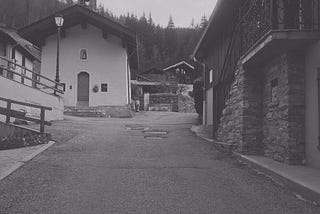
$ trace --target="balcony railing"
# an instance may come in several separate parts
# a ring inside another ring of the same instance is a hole
[[[256,43],[261,38],[267,33],[273,30],[284,31],[319,31],[320,27],[320,19],[319,15],[320,11],[320,0],[247,0],[240,10],[241,20],[241,50],[243,54],[246,51]]]
[[[64,94],[65,88],[65,84],[54,81],[47,77],[33,71],[27,68],[16,63],[16,61],[5,57],[0,56],[0,76],[7,78],[25,85],[42,91],[51,94]]]

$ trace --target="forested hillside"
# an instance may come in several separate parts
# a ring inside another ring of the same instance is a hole
[[[152,18],[152,14],[145,15],[138,17],[132,14],[128,14],[117,17],[113,15],[110,11],[103,7],[103,5],[99,5],[97,11],[101,14],[112,18],[125,24],[136,32],[138,36],[139,57],[140,67],[140,73],[154,66],[160,67],[161,68],[181,60],[190,61],[190,56],[196,44],[200,37],[202,31],[207,24],[207,20],[205,16],[200,20],[200,24],[195,24],[194,20],[190,17],[186,17],[186,19],[190,18],[190,28],[176,28],[172,17],[168,17],[168,25],[164,27],[155,24]],[[8,26],[18,28],[38,20],[63,8],[70,6],[75,3],[71,0],[0,0],[0,22],[7,24]]]

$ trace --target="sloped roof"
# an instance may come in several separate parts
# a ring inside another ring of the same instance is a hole
[[[193,66],[188,63],[184,61],[180,61],[182,62],[179,62],[164,69],[164,71],[167,71],[171,69],[181,67],[188,68],[192,70],[194,70],[194,66]]]
[[[106,31],[108,33],[113,34],[127,41],[129,45],[136,46],[136,34],[126,26],[110,18],[103,16],[92,10],[84,6],[83,6],[77,4],[70,7],[66,8],[38,21],[19,29],[19,34],[30,41],[36,44],[40,42],[40,40],[49,36],[56,33],[56,27],[55,23],[54,18],[56,14],[60,14],[65,18],[63,28],[73,27],[72,26],[83,23],[89,23],[101,29]]]
[[[13,45],[17,45],[17,48],[25,54],[31,58],[40,62],[41,58],[41,54],[40,50],[31,43],[20,36],[16,31],[16,30],[8,28],[0,27],[0,32],[3,36],[4,39],[5,37],[10,40],[10,41]]]
[[[228,25],[231,19],[229,19],[235,15],[236,14],[237,16],[237,10],[239,9],[239,5],[243,4],[245,2],[241,0],[218,0],[214,9],[210,17],[209,22],[200,39],[196,46],[192,55],[193,58],[198,57],[199,53],[200,52],[204,50],[202,49],[211,48],[208,44],[214,41],[216,37],[221,31],[224,28]]]

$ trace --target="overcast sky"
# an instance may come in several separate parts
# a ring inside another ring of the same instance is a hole
[[[98,6],[100,2],[109,10],[115,15],[126,14],[127,12],[134,13],[140,17],[144,11],[147,15],[151,12],[154,22],[163,26],[167,26],[168,21],[171,14],[176,27],[189,27],[193,17],[196,23],[200,22],[201,17],[205,14],[209,18],[212,12],[216,2],[216,0],[98,0]]]

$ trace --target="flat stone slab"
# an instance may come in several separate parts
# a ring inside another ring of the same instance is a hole
[[[156,140],[160,140],[168,138],[165,136],[154,136],[150,135],[152,136],[144,136],[145,139]]]
[[[142,131],[146,131],[150,129],[150,128],[144,125],[138,124],[129,124],[131,125],[127,125],[125,126],[127,130]]]
[[[151,130],[143,132],[148,135],[166,135],[169,133],[166,131],[156,131]]]

